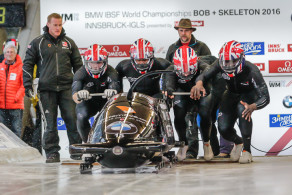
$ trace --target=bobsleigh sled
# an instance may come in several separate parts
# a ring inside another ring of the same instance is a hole
[[[103,108],[98,114],[96,118],[89,134],[88,142],[83,144],[74,144],[69,147],[70,154],[90,154],[91,157],[85,157],[85,162],[80,165],[81,174],[92,169],[94,162],[98,162],[103,166],[109,168],[136,168],[142,165],[152,162],[162,163],[162,156],[166,156],[172,162],[175,156],[174,152],[169,150],[174,147],[175,143],[174,134],[166,100],[154,98],[141,93],[132,93],[135,86],[135,82],[128,93],[121,93],[114,96],[109,99]]]

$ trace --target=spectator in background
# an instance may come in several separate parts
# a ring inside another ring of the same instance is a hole
[[[23,85],[23,77],[22,68],[23,64],[21,59],[17,52],[17,48],[12,44],[6,43],[4,50],[4,59],[0,65],[0,122],[1,122],[15,133],[19,138],[21,134],[22,122],[22,117],[24,106],[24,102],[23,100],[25,91]]]
[[[0,62],[1,64],[4,59],[4,49],[5,45],[10,45],[10,44],[15,46],[17,50],[17,54],[19,54],[19,44],[17,40],[15,39],[7,39],[3,44],[3,54],[0,55]]]
[[[58,105],[60,109],[62,118],[64,119],[66,127],[70,145],[80,143],[82,142],[77,130],[75,108],[76,105],[71,98],[72,92],[71,87],[73,80],[72,68],[74,73],[83,65],[78,48],[73,40],[66,36],[64,29],[62,27],[62,17],[56,13],[52,13],[47,18],[47,25],[43,28],[44,34],[36,38],[29,44],[23,66],[23,78],[25,90],[25,93],[28,97],[32,93],[33,71],[35,63],[37,65],[39,76],[39,83],[38,87],[40,99],[43,109],[47,125],[44,127],[45,131],[43,138],[43,147],[46,153],[47,158],[46,163],[60,162],[60,157],[59,152],[60,148],[59,143],[59,138],[57,128],[57,123]],[[81,155],[71,155],[71,159],[81,159]]]

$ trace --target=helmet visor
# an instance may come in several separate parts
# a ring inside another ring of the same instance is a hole
[[[225,60],[223,56],[219,61],[220,65],[224,71],[228,73],[229,72],[234,72],[242,62],[242,57],[236,59],[230,60]]]
[[[191,80],[192,79],[194,75],[194,71],[189,71],[185,72],[181,71],[176,71],[176,73],[178,76],[179,77],[184,80]]]
[[[149,59],[134,59],[136,68],[139,70],[143,70],[141,71],[149,69],[150,65],[150,61],[152,60]]]
[[[96,75],[100,73],[101,71],[102,73],[102,71],[106,65],[106,61],[86,61],[85,64],[87,68],[91,71],[91,73]]]

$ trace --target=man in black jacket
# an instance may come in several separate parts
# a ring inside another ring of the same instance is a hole
[[[178,25],[178,26],[173,27],[178,31],[179,36],[179,40],[169,46],[166,56],[166,59],[171,62],[172,62],[175,51],[180,47],[184,45],[191,47],[196,53],[198,57],[199,56],[211,55],[210,49],[208,47],[205,43],[196,39],[192,34],[195,30],[196,32],[196,28],[192,27],[192,23],[191,23],[190,19],[184,18],[182,19],[181,19]]]
[[[58,105],[61,111],[61,115],[65,122],[70,145],[72,144],[81,143],[81,139],[77,131],[75,109],[75,104],[71,97],[71,87],[73,79],[72,68],[75,73],[82,65],[82,60],[78,49],[74,41],[65,35],[65,31],[62,27],[62,18],[59,14],[53,13],[47,17],[47,25],[43,28],[44,34],[36,38],[29,44],[27,49],[23,67],[23,79],[26,95],[30,96],[32,89],[33,72],[34,66],[36,63],[39,77],[39,84],[38,88],[47,126],[45,128],[43,139],[43,147],[46,153],[47,163],[60,162],[59,150],[60,150],[58,133],[57,128],[57,121]],[[80,159],[80,156],[71,156],[72,159]]]

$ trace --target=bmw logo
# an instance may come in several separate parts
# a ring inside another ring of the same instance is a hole
[[[292,96],[287,96],[283,99],[283,103],[284,107],[289,108],[291,108],[292,106]]]

